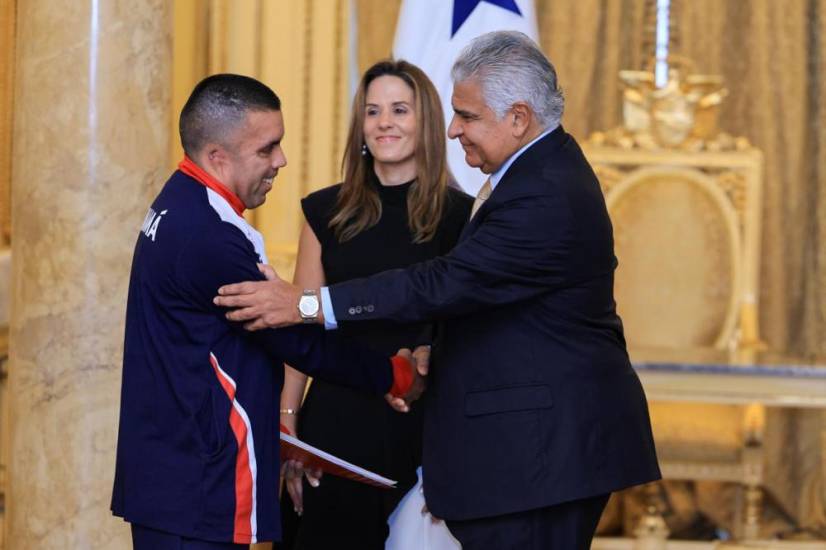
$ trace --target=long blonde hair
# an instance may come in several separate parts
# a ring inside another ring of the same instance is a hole
[[[382,215],[380,199],[376,190],[369,185],[369,178],[373,169],[373,155],[363,154],[365,107],[367,90],[371,82],[381,76],[395,76],[401,79],[412,89],[414,94],[417,135],[415,154],[417,177],[407,193],[408,222],[416,244],[426,242],[433,238],[439,224],[447,199],[447,190],[450,177],[447,164],[444,119],[439,95],[431,81],[421,69],[403,60],[383,60],[370,67],[363,76],[353,101],[352,115],[342,165],[344,179],[337,201],[337,211],[329,223],[339,241],[344,242],[376,224]]]

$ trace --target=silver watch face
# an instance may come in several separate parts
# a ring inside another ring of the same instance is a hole
[[[317,316],[319,309],[319,301],[317,296],[313,295],[305,295],[300,298],[298,307],[302,317],[313,317]]]

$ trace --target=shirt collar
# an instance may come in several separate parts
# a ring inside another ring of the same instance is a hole
[[[534,139],[525,145],[507,159],[500,167],[500,168],[490,175],[491,190],[493,190],[504,175],[517,158],[536,142],[549,134],[558,127],[558,124],[549,128],[544,131]]]
[[[227,201],[234,211],[241,217],[245,209],[244,205],[240,198],[225,185],[212,176],[188,157],[185,154],[183,160],[178,164],[178,169],[185,174],[191,177],[200,183],[214,191]]]

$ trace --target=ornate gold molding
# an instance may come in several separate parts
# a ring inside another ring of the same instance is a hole
[[[633,70],[620,70],[619,77],[623,84],[623,125],[604,132],[594,132],[587,141],[594,146],[608,146],[629,149],[661,150],[666,149],[693,152],[707,151],[718,152],[750,150],[752,146],[746,138],[732,136],[718,129],[718,110],[729,91],[723,87],[722,78],[716,75],[697,74],[691,61],[680,56],[671,56],[667,80],[664,86],[657,88],[651,62],[647,69],[639,71]]]

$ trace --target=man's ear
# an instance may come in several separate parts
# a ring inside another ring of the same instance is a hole
[[[202,154],[204,157],[204,161],[208,163],[223,162],[226,156],[226,152],[220,144],[212,143],[207,143],[202,150]]]
[[[229,156],[227,150],[219,144],[211,143],[207,143],[202,149],[201,158],[204,168],[215,175],[222,176],[229,166]]]
[[[206,143],[192,158],[195,162],[209,174],[225,185],[232,180],[232,165],[230,153],[224,146],[214,143]]]
[[[512,106],[508,115],[511,119],[511,129],[513,137],[520,139],[525,135],[531,125],[534,116],[530,107],[525,102],[517,102]]]

